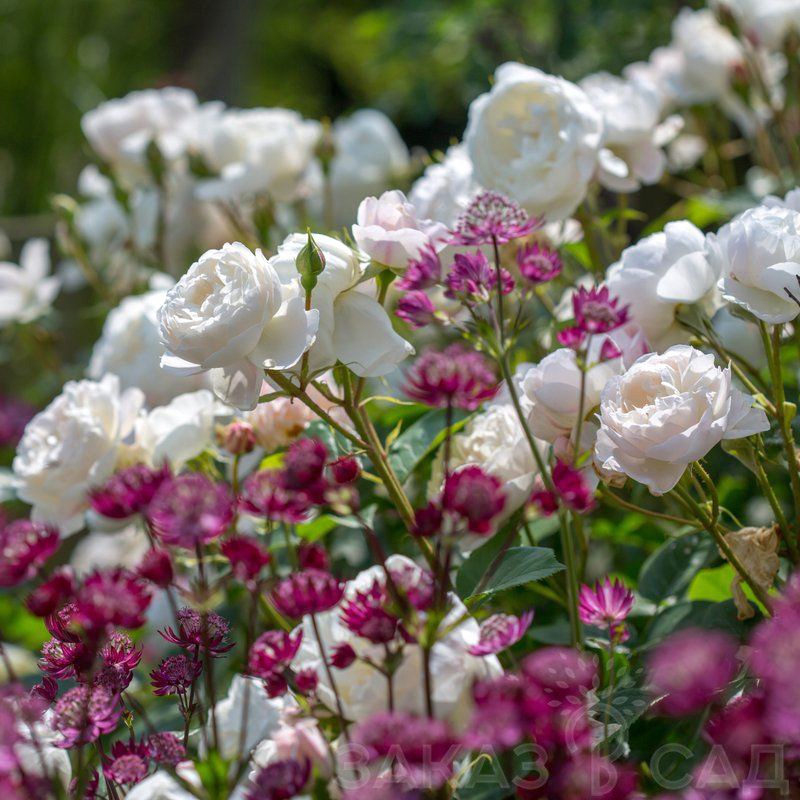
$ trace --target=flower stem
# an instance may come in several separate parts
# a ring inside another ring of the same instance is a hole
[[[350,740],[340,694],[331,669],[319,630],[315,614],[310,614],[312,626],[319,649],[322,662],[332,691],[334,696],[337,712],[342,726],[342,732],[349,745]]]

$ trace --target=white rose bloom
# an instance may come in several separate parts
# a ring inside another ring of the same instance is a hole
[[[105,481],[113,472],[122,442],[132,431],[136,417],[143,403],[143,394],[136,388],[120,392],[118,377],[108,374],[100,382],[85,380],[65,384],[61,394],[29,422],[21,440],[12,466],[17,480],[17,491],[20,498],[33,506],[32,518],[57,524],[64,535],[81,529],[84,511],[88,508],[87,491]]]
[[[291,759],[300,761],[307,760],[325,776],[329,776],[331,771],[331,757],[329,747],[316,719],[300,717],[298,713],[300,709],[290,710],[284,713],[277,729],[266,739],[259,743],[252,755],[253,768],[248,779],[253,780],[260,769],[278,760]]]
[[[469,654],[468,649],[479,641],[479,625],[453,593],[448,595],[450,610],[441,624],[442,631],[458,621],[464,619],[432,647],[430,662],[432,690],[435,717],[448,720],[456,729],[461,728],[468,722],[471,711],[471,685],[476,678],[498,676],[502,671],[496,656],[476,657]],[[350,667],[335,670],[335,679],[345,716],[355,723],[387,708],[387,686],[385,677],[358,658]],[[425,700],[422,676],[423,665],[420,647],[408,643],[403,650],[403,658],[393,677],[395,710],[421,715],[425,713]],[[336,646],[347,642],[360,656],[379,661],[386,656],[383,648],[353,634],[340,621],[339,606],[315,616],[327,658]],[[309,667],[315,669],[319,676],[318,695],[329,708],[335,708],[335,701],[320,656],[320,652],[309,617],[305,617],[302,625],[303,639],[292,666],[297,669]],[[352,598],[357,591],[366,591],[376,579],[384,579],[383,567],[375,566],[362,572],[346,585],[344,599]],[[418,568],[409,558],[392,554],[386,561],[387,567]]]
[[[740,305],[759,319],[771,324],[785,323],[796,318],[800,310],[798,304],[790,295],[800,298],[800,213],[789,208],[758,206],[743,213],[721,228],[716,235],[710,234],[707,238],[707,252],[709,261],[722,276],[718,282],[724,300]]]
[[[448,148],[442,161],[429,165],[412,186],[409,195],[409,200],[416,210],[418,217],[432,219],[444,224],[449,228],[454,228],[457,221],[475,195],[481,188],[474,178],[472,162],[463,143]]]
[[[53,730],[52,723],[53,711],[48,709],[40,720],[31,727],[22,722],[18,722],[18,733],[22,738],[13,746],[14,754],[19,760],[21,769],[30,776],[49,777],[56,777],[64,787],[68,787],[72,776],[72,768],[68,752],[54,743],[63,737]]]
[[[595,170],[602,134],[602,118],[581,88],[566,80],[517,63],[507,63],[497,69],[493,89],[472,102],[464,138],[474,169],[475,178],[484,187],[502,192],[522,205],[528,212],[552,220],[568,217],[583,200]]]
[[[624,250],[619,261],[608,268],[605,282],[612,295],[620,298],[620,305],[629,305],[631,318],[641,326],[651,347],[658,351],[687,340],[687,333],[676,323],[675,316],[680,305],[699,304],[709,315],[720,306],[716,286],[721,270],[705,256],[705,236],[690,222],[683,220],[668,223],[663,231],[650,235]]]
[[[661,100],[656,90],[646,88],[641,84],[613,76],[607,73],[597,73],[584,78],[579,84],[595,107],[602,113],[604,122],[603,145],[598,154],[599,181],[607,188],[621,192],[635,191],[643,184],[651,184],[660,180],[666,165],[666,157],[662,148],[676,136],[683,124],[681,117],[673,116],[660,123]]]
[[[95,343],[87,371],[87,376],[95,380],[110,372],[119,376],[121,388],[137,387],[143,391],[148,405],[152,407],[166,404],[178,395],[209,386],[208,376],[203,374],[188,376],[173,375],[159,369],[160,359],[164,352],[164,347],[160,340],[157,313],[167,294],[166,290],[157,290],[127,297],[106,317],[100,339]]]
[[[385,375],[393,371],[398,363],[414,352],[414,348],[394,331],[390,317],[374,297],[374,286],[370,283],[360,284],[368,262],[364,256],[333,237],[314,233],[314,240],[324,254],[325,266],[312,293],[312,307],[319,313],[319,332],[309,352],[309,365],[313,372],[333,366],[337,360],[347,365],[357,376],[374,377]],[[307,242],[307,234],[296,233],[291,235],[279,246],[277,254],[270,259],[270,263],[290,291],[297,291],[301,294],[300,303],[304,305],[304,293],[298,282],[299,278],[296,266],[297,255]]]
[[[128,522],[120,530],[104,529],[118,522],[103,518],[90,511],[88,517],[90,532],[82,537],[70,556],[70,564],[78,575],[83,576],[96,569],[109,569],[120,566],[133,570],[138,566],[151,545],[140,520]],[[98,522],[97,529],[92,530],[94,519]]]
[[[167,772],[159,770],[135,785],[128,793],[124,795],[124,800],[196,800],[196,795],[182,787],[178,781]]]
[[[757,42],[771,48],[780,48],[786,36],[791,32],[800,32],[800,0],[715,0],[709,4],[716,8],[729,10],[736,18],[740,26]]]
[[[428,244],[441,245],[448,234],[444,225],[417,217],[414,207],[402,192],[394,190],[385,192],[379,198],[367,197],[359,205],[356,224],[352,226],[353,238],[360,249],[377,263],[399,270],[404,269],[410,260],[418,257],[423,248]]]
[[[279,108],[254,108],[243,110],[227,110],[212,121],[199,144],[200,153],[210,168],[218,173],[218,177],[202,182],[198,190],[201,197],[212,200],[231,200],[254,194],[266,193],[277,202],[291,202],[297,199],[303,178],[311,165],[322,128],[317,121],[306,120],[295,111]]]
[[[9,262],[0,262],[0,329],[12,323],[28,323],[42,316],[48,311],[60,288],[60,280],[56,277],[48,275],[50,268],[49,246],[46,238],[29,239],[20,252],[19,265]]]
[[[763,410],[752,408],[752,398],[732,386],[730,368],[723,370],[715,365],[713,356],[684,345],[676,345],[664,353],[644,355],[627,372],[610,380],[602,392],[599,418],[600,424],[595,447],[595,464],[606,473],[622,473],[646,485],[653,494],[659,495],[672,490],[690,463],[703,457],[722,440],[740,438],[768,430],[769,423]]]
[[[168,293],[158,313],[161,340],[167,351],[160,361],[163,368],[181,375],[210,371],[214,391],[222,401],[243,409],[253,409],[257,403],[263,379],[263,368],[288,369],[297,363],[313,341],[317,330],[318,311],[305,311],[303,298],[296,296],[284,298],[284,292],[275,270],[259,250],[254,253],[239,242],[205,253]]]

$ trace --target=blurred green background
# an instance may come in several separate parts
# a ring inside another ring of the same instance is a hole
[[[193,88],[203,100],[220,99],[237,106],[276,105],[292,107],[311,117],[335,116],[362,106],[374,106],[390,115],[411,147],[441,148],[463,132],[468,102],[487,87],[487,78],[502,61],[516,59],[576,79],[602,68],[616,73],[629,62],[645,58],[654,47],[669,41],[669,23],[683,2],[642,0],[301,0],[0,0],[0,88],[4,105],[0,120],[0,209],[7,232],[15,239],[47,231],[48,197],[54,192],[72,192],[78,171],[88,158],[79,125],[81,115],[102,101],[136,89],[173,83]]]

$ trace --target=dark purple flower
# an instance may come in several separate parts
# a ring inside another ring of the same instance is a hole
[[[142,649],[136,647],[130,637],[122,632],[115,631],[109,636],[107,642],[100,648],[100,656],[105,666],[112,666],[131,671],[138,665],[142,657]]]
[[[429,350],[422,354],[407,373],[404,392],[412,399],[432,407],[444,408],[449,407],[475,411],[481,403],[494,397],[498,388],[496,377],[487,359],[477,352],[464,349],[460,344],[454,344],[441,351]]]
[[[345,642],[334,647],[331,654],[330,659],[331,665],[339,669],[345,669],[351,665],[356,659],[356,653],[350,645]]]
[[[241,509],[246,513],[289,524],[301,523],[307,520],[313,504],[311,500],[305,493],[287,490],[284,484],[284,474],[282,470],[262,470],[252,474],[245,479],[239,501]]]
[[[398,301],[395,310],[396,316],[404,321],[412,328],[420,328],[435,322],[436,308],[427,293],[421,290],[414,290],[405,293]]]
[[[427,289],[437,284],[441,276],[441,263],[438,253],[429,241],[421,248],[417,258],[409,260],[407,268],[402,277],[398,279],[395,285],[400,291],[414,291]]]
[[[147,753],[151,759],[160,765],[169,766],[173,767],[186,758],[186,751],[183,745],[175,734],[167,732],[152,733],[145,742]]]
[[[300,543],[297,552],[298,563],[301,569],[315,569],[328,571],[330,566],[330,560],[327,552],[323,545],[317,542],[311,542],[305,541]]]
[[[496,614],[491,616],[480,625],[480,641],[468,649],[469,654],[476,656],[483,656],[498,653],[514,644],[520,640],[530,625],[533,618],[533,611],[524,612],[520,617],[504,614]]]
[[[76,612],[75,619],[88,633],[93,634],[106,629],[109,625],[132,629],[140,627],[145,623],[145,615],[151,601],[150,589],[138,576],[122,568],[94,572],[87,577],[75,595]]]
[[[727,686],[734,676],[737,668],[736,643],[729,635],[713,630],[687,629],[671,635],[660,644],[650,656],[647,667],[648,683],[658,711],[668,716],[688,715],[704,708]]]
[[[59,544],[59,533],[57,528],[46,524],[20,519],[5,525],[0,532],[0,587],[5,588],[15,586],[35,576],[38,570],[56,550]]]
[[[335,606],[342,598],[344,587],[330,572],[314,569],[308,569],[293,574],[282,580],[273,590],[271,595],[273,603],[279,612],[289,617],[298,619],[306,615],[324,612]]]
[[[53,708],[53,726],[62,736],[62,741],[57,745],[64,748],[69,748],[77,744],[93,743],[100,735],[109,733],[115,729],[122,713],[116,696],[103,687],[81,685],[69,690],[56,701]]]
[[[550,281],[562,272],[562,261],[557,251],[537,242],[533,242],[525,245],[517,251],[517,262],[519,270],[522,276],[533,284],[540,284]]]
[[[220,547],[221,554],[230,562],[233,575],[239,580],[246,583],[254,581],[262,570],[271,560],[271,555],[255,538],[244,536],[232,536],[223,541]]]
[[[580,286],[573,295],[572,301],[575,324],[587,334],[596,334],[608,332],[625,324],[629,318],[629,305],[618,308],[619,298],[612,298],[608,288],[604,286],[600,288],[594,287],[590,289]]]
[[[202,671],[202,662],[181,654],[165,658],[150,674],[154,694],[161,696],[175,694],[186,694]]]
[[[40,617],[47,617],[51,615],[64,605],[73,597],[76,587],[74,576],[70,567],[62,567],[53,572],[50,578],[32,591],[26,600],[26,605],[33,614]]]
[[[145,744],[141,743],[116,741],[111,749],[110,755],[103,758],[103,771],[106,778],[119,784],[129,786],[139,782],[145,778],[149,769],[149,755]]]
[[[253,426],[248,422],[241,420],[236,420],[224,427],[218,434],[218,441],[221,447],[233,455],[242,455],[251,452],[254,448],[256,444],[256,435]]]
[[[398,631],[399,619],[386,609],[389,599],[387,589],[381,581],[375,579],[370,587],[363,591],[357,590],[342,603],[340,618],[343,625],[356,635],[376,644],[384,644],[392,641]]]
[[[365,760],[368,764],[394,758],[393,774],[405,784],[413,788],[438,788],[452,776],[453,761],[459,752],[458,742],[446,722],[397,711],[374,714],[355,725],[350,733],[354,760]]]
[[[147,509],[147,516],[158,537],[164,544],[178,546],[191,550],[220,536],[233,521],[234,513],[233,498],[227,486],[212,481],[200,473],[187,473],[163,482]]]
[[[464,301],[468,303],[489,303],[497,284],[497,270],[480,250],[473,253],[456,254],[450,271],[447,276],[447,295]],[[514,288],[514,279],[506,269],[501,269],[500,274],[502,294],[509,294]]]
[[[579,593],[579,614],[581,621],[585,624],[604,629],[608,629],[612,638],[619,637],[623,640],[627,638],[624,622],[632,608],[634,600],[633,592],[628,589],[618,580],[612,582],[607,576],[604,582],[598,581],[593,588],[587,585],[582,586]]]
[[[158,632],[165,640],[191,652],[207,650],[214,656],[220,655],[231,649],[235,644],[227,641],[227,637],[230,627],[229,622],[215,612],[200,612],[190,608],[182,608],[177,613],[177,633],[170,627]]]
[[[431,537],[437,535],[441,532],[444,520],[442,510],[438,503],[430,501],[427,505],[419,509],[415,510],[415,522],[412,534],[419,537]]]
[[[165,550],[157,548],[152,548],[144,556],[136,571],[140,577],[152,583],[156,586],[163,589],[169,587],[172,583],[174,579],[174,571],[170,554]]]
[[[311,772],[310,762],[306,760],[285,759],[272,762],[258,771],[250,783],[245,796],[246,800],[288,800],[303,792],[309,780]]]
[[[295,673],[295,683],[298,691],[305,695],[310,695],[315,692],[319,682],[319,677],[317,671],[311,667],[301,669]]]
[[[250,649],[248,662],[250,673],[262,678],[274,673],[280,673],[289,667],[299,648],[302,640],[302,629],[294,637],[289,632],[273,630],[261,634],[256,640]]]
[[[0,447],[16,447],[23,433],[26,426],[36,413],[35,409],[22,401],[9,397],[0,397]]]
[[[460,518],[469,532],[486,535],[491,532],[493,523],[505,506],[506,497],[499,479],[486,473],[479,466],[471,465],[450,474],[446,477],[442,493],[442,509],[451,515]]]
[[[361,472],[361,466],[358,459],[354,456],[349,455],[345,455],[332,462],[329,466],[334,481],[338,484],[347,484],[352,483],[357,480]]]
[[[476,195],[458,219],[453,233],[452,242],[457,245],[468,246],[496,243],[501,244],[527,235],[542,224],[536,219],[530,217],[518,204],[496,191],[483,191]]]
[[[102,487],[92,490],[88,496],[93,509],[103,516],[115,519],[122,519],[144,511],[153,498],[161,484],[171,476],[168,465],[156,469],[140,464],[123,469],[111,477]]]

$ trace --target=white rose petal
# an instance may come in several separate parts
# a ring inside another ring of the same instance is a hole
[[[13,323],[28,323],[42,316],[48,311],[60,288],[61,282],[57,277],[49,276],[50,267],[49,246],[46,239],[30,239],[21,249],[19,265],[8,262],[0,262],[0,328]]]

